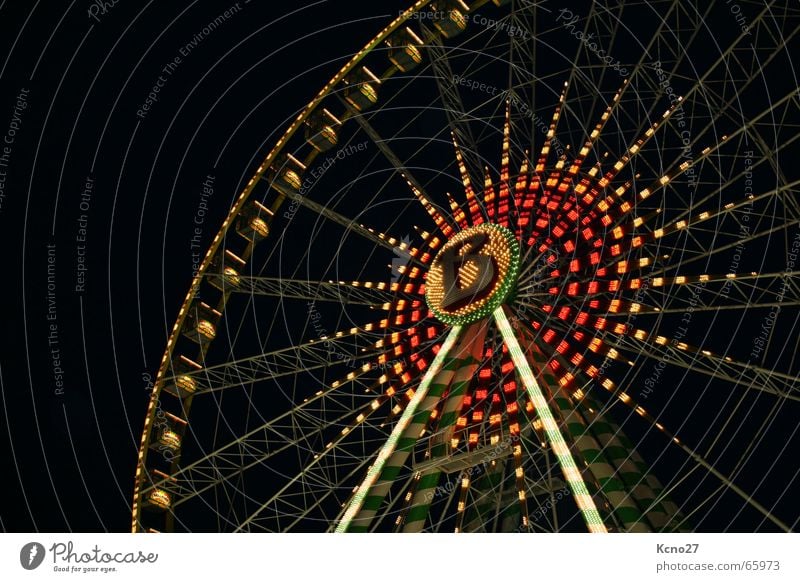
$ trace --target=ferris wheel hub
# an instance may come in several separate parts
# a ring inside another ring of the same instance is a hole
[[[431,264],[426,283],[426,302],[439,320],[452,325],[464,325],[487,317],[508,298],[515,286],[520,268],[520,248],[515,236],[509,229],[499,225],[488,223],[466,228],[455,235],[444,245]]]

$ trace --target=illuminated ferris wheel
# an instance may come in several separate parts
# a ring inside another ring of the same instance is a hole
[[[693,6],[674,0],[633,5],[596,1],[580,13],[528,0],[421,0],[379,33],[305,107],[244,188],[201,264],[168,342],[146,419],[136,475],[132,531],[396,531],[413,532],[688,531],[720,528],[791,531],[796,517],[784,508],[795,481],[767,490],[789,458],[772,422],[781,415],[798,415],[797,347],[799,219],[797,167],[784,161],[797,147],[800,107],[790,49],[800,26],[798,11],[768,2],[750,15],[725,5]],[[726,20],[720,31],[704,24]]]

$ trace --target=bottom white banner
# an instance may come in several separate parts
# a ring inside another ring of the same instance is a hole
[[[8,534],[0,535],[0,580],[138,580],[174,578],[182,580],[287,579],[337,581],[378,580],[382,581],[430,579],[436,577],[459,579],[508,575],[531,581],[546,576],[558,576],[560,580],[578,580],[579,576],[607,581],[690,580],[800,580],[800,537],[796,534],[637,534],[612,535],[572,534],[442,534],[434,535],[330,534]]]

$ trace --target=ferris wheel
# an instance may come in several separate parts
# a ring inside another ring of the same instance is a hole
[[[800,226],[796,164],[786,163],[800,136],[800,102],[791,50],[800,26],[800,11],[771,1],[734,12],[728,2],[694,6],[674,0],[630,4],[595,1],[581,12],[531,0],[420,0],[379,33],[307,104],[246,184],[200,265],[170,336],[152,393],[136,470],[132,531],[646,532],[720,529],[720,519],[734,529],[792,531],[797,519],[786,502],[799,487],[787,473],[786,415],[797,417],[800,388],[797,377]]]

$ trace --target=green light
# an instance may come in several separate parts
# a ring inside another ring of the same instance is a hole
[[[535,408],[536,413],[541,422],[548,439],[561,467],[564,476],[572,491],[575,500],[591,532],[607,532],[606,528],[565,441],[560,431],[542,390],[537,381],[510,325],[501,305],[494,312],[494,317],[506,343],[517,371]]]

